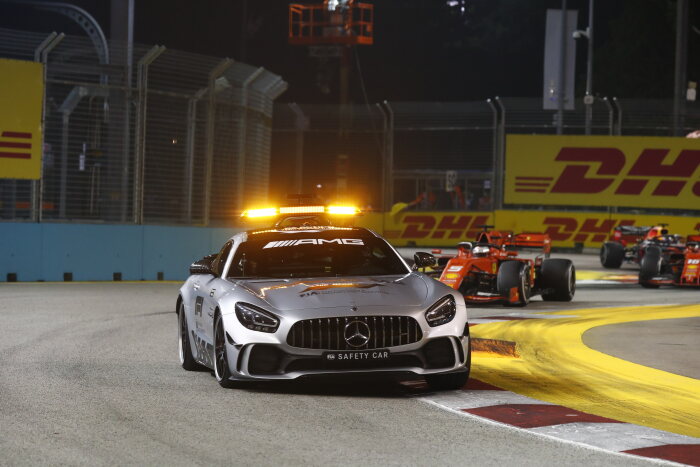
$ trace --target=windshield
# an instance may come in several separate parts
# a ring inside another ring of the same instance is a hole
[[[410,272],[402,261],[389,245],[382,239],[369,235],[365,232],[348,231],[305,232],[266,234],[257,239],[254,234],[237,249],[228,274],[229,278],[263,277],[278,278],[301,277],[333,277],[405,274]]]

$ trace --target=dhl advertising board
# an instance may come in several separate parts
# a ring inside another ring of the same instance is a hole
[[[651,208],[696,209],[700,204],[700,139],[666,137],[598,136],[561,136],[507,135],[506,145],[505,204],[638,207]]]
[[[34,62],[5,59],[0,60],[0,178],[23,179],[39,179],[41,175],[42,131],[41,125],[44,87],[43,80],[43,64]]]
[[[472,240],[481,229],[481,225],[493,223],[494,216],[492,212],[424,212],[402,211],[389,213],[369,213],[364,215],[357,220],[356,224],[366,227],[381,233],[393,246],[454,246],[461,241]]]
[[[495,211],[495,224],[498,229],[516,232],[542,232],[548,234],[552,241],[552,246],[565,247],[573,247],[580,244],[586,247],[600,247],[603,242],[608,240],[611,233],[615,227],[620,225],[651,226],[662,224],[668,224],[668,229],[670,233],[683,235],[696,234],[700,228],[700,218],[694,217],[620,214],[543,211]]]
[[[661,223],[668,224],[669,232],[684,235],[695,233],[700,229],[700,218],[694,217],[617,214],[586,212],[498,210],[494,212],[418,212],[406,211],[395,213],[368,213],[358,219],[356,223],[381,233],[395,246],[442,247],[454,247],[461,241],[474,241],[483,224],[495,225],[495,229],[511,231],[515,233],[530,232],[542,232],[549,235],[554,247],[574,247],[578,245],[597,248],[608,239],[614,227],[620,225],[652,226]]]

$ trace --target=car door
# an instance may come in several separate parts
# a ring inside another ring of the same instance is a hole
[[[199,289],[202,299],[202,311],[198,317],[200,321],[198,328],[201,328],[202,335],[204,340],[213,347],[214,340],[213,327],[214,314],[215,310],[218,305],[218,298],[224,291],[223,289],[227,283],[223,277],[224,268],[233,245],[233,241],[227,241],[215,259],[212,263],[212,268],[214,275],[207,276],[207,280],[202,282]]]

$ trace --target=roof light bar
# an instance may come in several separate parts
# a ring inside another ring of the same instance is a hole
[[[354,215],[360,213],[359,209],[353,206],[330,205],[326,207],[326,211],[328,214],[343,215]]]
[[[272,217],[285,214],[320,214],[325,213],[331,215],[356,215],[362,212],[358,208],[353,206],[333,205],[328,206],[318,205],[310,205],[308,206],[285,206],[277,208],[272,207],[268,208],[250,209],[243,212],[240,216],[247,218]]]
[[[324,206],[320,205],[315,206],[297,206],[279,207],[279,214],[295,214],[318,213],[323,213],[325,210]]]
[[[278,213],[277,208],[261,208],[259,209],[253,209],[247,210],[242,213],[242,217],[254,218],[257,217],[269,217],[276,216]]]

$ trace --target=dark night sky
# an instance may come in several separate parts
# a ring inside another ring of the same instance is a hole
[[[446,0],[375,0],[375,46],[360,46],[357,52],[369,100],[429,100],[446,101],[483,99],[494,95],[535,97],[541,95],[545,9],[561,7],[561,0],[464,0],[465,13],[448,6]],[[594,93],[623,97],[672,97],[675,35],[675,0],[597,0],[595,15]],[[242,0],[135,0],[135,41],[216,56],[241,59]],[[318,61],[309,57],[306,48],[287,45],[288,0],[247,0],[247,34],[246,61],[280,74],[291,85],[281,100],[303,102],[337,102],[337,90],[324,95],[316,84],[319,68]],[[80,33],[79,28],[60,16],[21,6],[0,3],[0,26],[41,31]],[[700,0],[690,0],[688,64],[688,80],[700,80]],[[109,36],[109,0],[72,0],[74,4],[86,9],[98,20]],[[586,43],[580,41],[577,54],[577,95],[581,95],[585,83]],[[585,28],[588,0],[568,0],[568,7],[579,11],[579,28]],[[352,99],[361,102],[360,74],[354,65],[351,77]],[[328,68],[337,74],[337,65]]]

